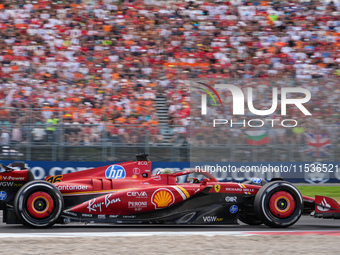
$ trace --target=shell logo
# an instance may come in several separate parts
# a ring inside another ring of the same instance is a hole
[[[156,190],[153,194],[151,198],[151,202],[155,205],[155,209],[159,209],[167,207],[171,205],[175,202],[175,198],[173,194],[170,190],[163,188]]]

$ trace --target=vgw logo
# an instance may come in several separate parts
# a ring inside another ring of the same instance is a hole
[[[311,98],[311,94],[309,90],[303,88],[299,88],[283,87],[281,90],[281,115],[287,115],[287,105],[294,105],[305,115],[312,115],[306,108],[303,104],[307,103]],[[200,82],[196,82],[207,87],[216,95],[219,100],[221,106],[223,105],[221,99],[219,95],[215,89],[227,89],[231,92],[233,100],[233,115],[237,115],[241,116],[245,115],[245,97],[243,91],[238,87],[234,85],[230,84],[215,84],[214,88],[211,86]],[[253,104],[253,88],[249,87],[247,90],[247,103],[249,111],[253,114],[259,116],[266,116],[271,114],[275,112],[277,108],[278,104],[278,88],[272,88],[272,104],[270,108],[265,110],[260,110],[255,108]],[[280,120],[274,119],[266,119],[264,121],[260,119],[254,119],[248,121],[248,127],[262,127],[265,121],[270,122],[272,123],[272,127],[274,126],[274,122]],[[207,95],[202,93],[201,98],[201,114],[206,116],[207,112]],[[297,125],[297,121],[293,119],[285,120],[281,121],[281,125],[285,127],[293,127]],[[216,125],[227,124],[229,121],[225,119],[214,119],[214,127]],[[211,93],[207,89],[199,88],[207,93],[213,100],[215,105],[217,106],[216,101]],[[298,98],[293,99],[288,97],[291,93],[300,94]],[[294,124],[286,125],[285,122],[294,122]],[[246,126],[245,120],[243,120],[243,126]],[[233,124],[232,120],[230,120],[231,127]],[[305,94],[303,98],[301,98],[301,94]],[[236,125],[235,121],[233,125]],[[238,123],[239,126],[242,123]]]

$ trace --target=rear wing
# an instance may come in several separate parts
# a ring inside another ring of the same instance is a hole
[[[21,161],[14,161],[14,162],[9,165],[11,166],[6,166],[1,163],[0,164],[0,168],[5,170],[5,172],[10,172],[16,170],[28,170],[28,168],[27,168],[25,163]]]
[[[5,170],[5,172],[10,172],[14,170],[13,168],[6,166],[0,163],[0,168]]]

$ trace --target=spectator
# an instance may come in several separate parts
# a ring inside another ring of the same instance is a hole
[[[8,130],[8,128],[4,127],[3,127],[1,131],[0,140],[0,144],[4,147],[8,147],[10,142],[10,134]]]
[[[41,143],[45,141],[46,137],[46,133],[44,125],[40,122],[37,122],[34,127],[31,133],[32,133],[33,142],[36,143]]]
[[[57,127],[59,120],[56,113],[54,113],[50,118],[46,120],[46,128],[47,138],[47,142],[55,142],[55,134],[57,130]]]
[[[174,146],[181,146],[185,144],[187,137],[187,131],[186,127],[181,124],[183,124],[181,120],[177,120],[176,122],[176,126],[173,128],[173,132],[174,134],[172,142],[176,145]]]
[[[83,123],[95,123],[97,119],[103,119],[106,124],[134,124],[141,125],[150,120],[155,111],[155,97],[166,95],[169,105],[169,125],[178,124],[176,117],[184,121],[188,117],[190,96],[188,79],[235,79],[241,88],[248,84],[240,79],[261,79],[261,87],[282,86],[281,82],[294,77],[293,83],[300,84],[319,95],[320,99],[310,102],[309,107],[327,109],[320,117],[328,119],[324,124],[338,125],[338,114],[334,124],[327,117],[340,113],[336,106],[339,97],[338,92],[329,97],[329,91],[337,91],[340,74],[340,37],[339,4],[320,1],[302,2],[258,2],[240,1],[208,3],[170,3],[166,8],[156,4],[146,4],[140,1],[123,5],[109,1],[77,1],[77,4],[45,0],[29,2],[11,1],[11,7],[1,9],[0,52],[0,121],[13,124],[20,120],[23,126],[40,121],[48,124],[46,131],[48,141],[53,143],[57,125],[67,118]],[[136,131],[124,126],[113,133],[122,135],[124,141],[138,142]],[[56,123],[55,109],[66,114]],[[27,114],[29,107],[39,109],[32,115]]]
[[[68,131],[66,135],[65,133],[66,139],[66,141],[71,145],[80,145],[82,144],[84,135],[79,122],[76,121],[72,123]]]
[[[16,123],[14,128],[12,129],[11,142],[15,145],[21,142],[22,140],[21,124],[19,122],[17,123]]]
[[[94,124],[91,126],[90,135],[90,142],[95,143],[99,143],[101,141],[101,137],[102,131],[100,129],[99,124]]]

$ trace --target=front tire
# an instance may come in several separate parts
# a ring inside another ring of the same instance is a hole
[[[60,192],[54,185],[50,183],[45,181],[37,180],[38,181],[33,181],[26,184],[20,189],[16,195],[14,202],[14,210],[17,216],[21,221],[24,225],[37,228],[45,228],[53,226],[59,219],[64,207],[63,198]]]
[[[255,213],[258,218],[266,225],[272,227],[279,228],[288,227],[294,224],[298,221],[302,214],[303,208],[303,199],[301,194],[297,188],[293,185],[287,182],[283,181],[276,181],[265,184],[259,191],[256,195],[254,203]]]

